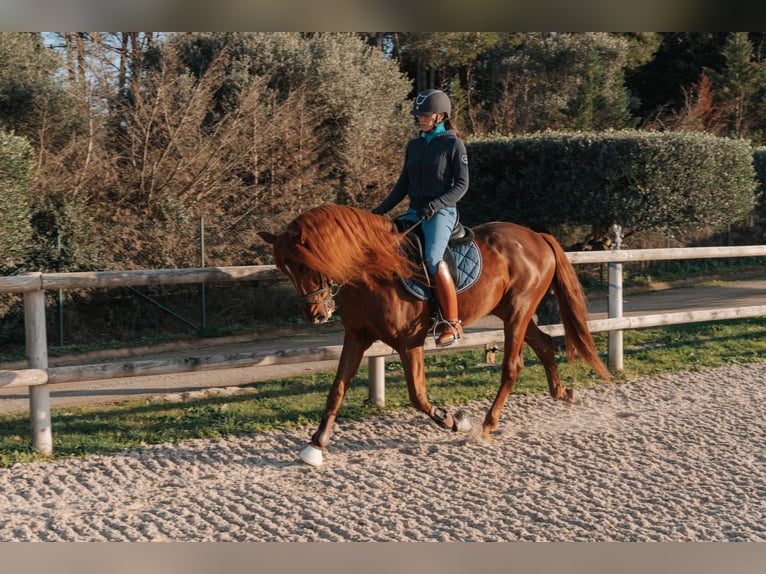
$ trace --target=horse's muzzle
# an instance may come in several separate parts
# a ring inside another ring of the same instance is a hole
[[[332,316],[336,308],[335,297],[339,290],[340,286],[327,279],[322,277],[321,287],[315,291],[302,295],[304,305],[303,309],[305,318],[310,322],[314,324],[319,324],[327,322]]]
[[[333,298],[327,298],[320,302],[313,304],[308,303],[304,304],[304,315],[308,321],[314,324],[321,324],[330,320],[336,308],[335,302]]]

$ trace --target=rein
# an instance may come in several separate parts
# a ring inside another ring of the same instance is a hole
[[[415,223],[408,227],[400,226],[400,222],[405,224],[405,220],[401,219],[397,220],[394,220],[397,231],[401,234],[405,236],[417,228],[423,222],[423,218],[419,218]]]
[[[420,218],[420,219],[408,228],[403,231],[405,232],[403,232],[405,235],[411,232],[416,228],[423,222],[423,218]]]

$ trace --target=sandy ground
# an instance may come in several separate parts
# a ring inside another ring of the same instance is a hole
[[[584,404],[572,407],[541,395],[510,397],[492,445],[440,429],[413,409],[364,420],[340,420],[323,466],[315,470],[296,459],[313,429],[302,428],[289,431],[149,447],[114,455],[26,464],[0,470],[0,541],[655,541],[766,541],[766,390],[766,362],[675,375],[583,390]],[[482,417],[489,403],[479,402],[467,408],[477,421]]]

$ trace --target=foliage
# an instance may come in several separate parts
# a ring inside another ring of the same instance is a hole
[[[30,204],[30,195],[34,174],[33,150],[25,139],[0,130],[0,219],[2,226],[0,233],[0,272],[6,273],[25,262],[32,248],[32,229],[30,223],[32,212]]]
[[[394,55],[400,58],[402,68],[415,80],[416,91],[429,87],[445,89],[451,95],[458,122],[473,132],[521,133],[541,129],[602,129],[634,126],[636,120],[632,117],[633,99],[624,84],[624,71],[639,66],[649,59],[659,42],[659,35],[651,33],[627,34],[590,33],[584,34],[558,33],[398,33],[394,35]]]
[[[587,35],[573,34],[529,34],[522,45],[504,60],[504,81],[512,104],[505,104],[505,108],[516,109],[514,121],[503,126],[501,133],[521,133],[549,129],[586,129],[590,130],[619,129],[632,126],[628,95],[624,86],[623,71],[627,64],[630,44],[627,39],[615,34],[596,33]]]
[[[759,222],[762,228],[766,227],[766,148],[759,148],[753,151],[753,163],[759,184],[758,189],[758,206]]]
[[[361,207],[372,206],[371,198],[382,199],[390,189],[391,175],[397,173],[403,158],[394,150],[401,150],[408,135],[412,134],[406,101],[411,84],[400,72],[395,62],[384,59],[370,48],[362,48],[357,38],[345,35],[335,36],[321,34],[312,40],[310,47],[313,57],[310,88],[315,102],[315,114],[319,121],[318,134],[326,149],[320,156],[326,172],[338,174],[338,195],[333,198],[336,202]]]
[[[599,134],[554,132],[509,138],[496,137],[472,140],[469,145],[473,173],[470,197],[461,204],[466,217],[473,220],[506,219],[543,229],[560,224],[592,226],[592,241],[606,245],[612,224],[620,224],[626,236],[642,230],[680,230],[702,225],[719,226],[742,219],[751,213],[755,202],[756,185],[751,149],[748,142],[699,134],[622,131]]]
[[[656,127],[662,129],[694,129],[731,137],[750,137],[756,145],[763,145],[766,129],[766,115],[764,104],[766,96],[766,73],[762,65],[766,35],[760,32],[706,33],[662,33],[662,42],[651,61],[627,73],[626,86],[640,103],[638,110],[644,119],[643,127]]]
[[[318,34],[306,36],[298,34],[232,33],[224,35],[208,34],[184,34],[172,40],[178,44],[181,56],[196,76],[207,72],[216,58],[226,57],[226,81],[216,95],[219,107],[232,115],[242,104],[242,94],[258,81],[262,86],[255,102],[271,102],[274,112],[259,119],[253,143],[258,139],[275,141],[262,163],[269,168],[260,172],[267,182],[276,184],[272,192],[280,208],[286,207],[292,212],[326,201],[337,201],[366,206],[385,193],[400,165],[401,158],[390,149],[400,149],[408,132],[409,117],[402,113],[411,84],[400,72],[395,62],[381,58],[379,54],[352,34]],[[292,167],[275,180],[275,170],[283,170]],[[244,157],[257,157],[252,151]],[[281,154],[273,159],[268,155]]]
[[[660,129],[666,129],[674,131],[690,131],[705,132],[715,135],[724,133],[726,128],[721,121],[722,112],[714,103],[714,97],[712,81],[708,75],[703,72],[698,82],[693,83],[689,90],[684,89],[684,104],[682,108],[672,112],[667,116],[655,119],[644,125]]]
[[[56,72],[61,61],[56,52],[44,46],[39,33],[16,33],[0,32],[0,129],[13,132],[36,142],[41,138],[40,131],[58,115],[68,115],[68,107],[71,103],[67,99],[64,91],[56,80]]]
[[[249,247],[260,242],[255,233],[260,229],[277,230],[299,212],[323,202],[345,202],[368,208],[388,192],[401,166],[400,149],[411,132],[411,119],[402,109],[411,85],[395,65],[352,34],[242,33],[174,34],[162,37],[148,33],[65,33],[69,92],[92,104],[76,108],[84,119],[77,128],[49,121],[40,140],[40,163],[35,192],[40,248],[31,265],[60,269],[180,267],[198,264],[198,218],[221,222],[210,229],[210,264],[223,259],[218,247],[229,249],[234,238],[241,254],[224,264],[252,263]],[[51,251],[56,235],[64,240],[66,261]],[[119,54],[119,72],[114,76],[115,54]]]
[[[209,261],[241,264],[264,258],[251,252],[260,229],[278,230],[297,213],[322,202],[346,203],[365,208],[376,204],[390,189],[400,169],[404,144],[413,133],[408,100],[421,87],[440,87],[450,92],[459,126],[467,133],[527,134],[544,130],[576,130],[593,133],[642,124],[664,130],[695,130],[723,136],[745,135],[759,145],[766,130],[763,33],[523,33],[519,32],[295,33],[248,33],[65,32],[52,34],[8,33],[0,34],[0,126],[29,139],[38,165],[30,203],[38,244],[25,263],[30,268],[64,269],[173,267],[197,264],[198,218],[217,223],[207,238],[213,252]],[[572,192],[565,185],[579,182],[581,173],[573,171],[550,188],[562,190],[559,213],[570,214]],[[472,152],[472,181],[480,185],[488,160]],[[603,192],[588,205],[604,203]]]
[[[229,397],[211,396],[179,403],[167,401],[131,401],[107,407],[70,407],[53,410],[54,452],[57,457],[85,456],[89,454],[114,452],[146,445],[225,436],[301,426],[315,427],[318,423],[334,373],[321,372],[303,377],[271,380],[248,385],[251,392]],[[627,383],[641,376],[657,376],[666,372],[692,371],[719,366],[761,361],[766,357],[766,319],[744,320],[629,331],[624,334],[624,370],[619,383]],[[473,401],[491,401],[499,386],[500,364],[485,364],[481,349],[456,353],[429,354],[426,358],[429,397],[436,404],[460,405]],[[30,447],[28,415],[0,416],[0,467],[41,459]],[[338,417],[342,419],[357,419],[380,414],[380,409],[369,403],[366,386],[367,370],[363,366],[347,395]],[[386,409],[411,409],[399,360],[386,362]],[[539,393],[548,390],[544,370],[537,358],[525,347],[525,364],[513,393]],[[563,384],[580,388],[603,383],[585,366],[568,364],[560,355],[559,366]],[[504,416],[512,416],[513,404],[511,399],[505,407]],[[598,347],[605,347],[605,334],[595,337]],[[307,440],[311,431],[306,429]]]
[[[670,32],[661,34],[661,41],[650,60],[642,65],[628,71],[626,75],[626,85],[638,102],[638,113],[645,119],[674,113],[684,105],[684,90],[699,80],[704,67],[720,69],[723,64],[721,53],[726,39],[726,33],[686,32]]]
[[[111,247],[108,242],[113,235],[107,234],[95,236],[93,232],[97,225],[87,205],[77,196],[72,197],[63,192],[36,198],[33,204],[34,211],[31,220],[34,231],[34,246],[27,262],[30,270],[52,272],[65,272],[87,270],[102,270],[112,267],[116,264],[110,257]]]
[[[711,76],[715,87],[715,100],[722,112],[722,121],[726,124],[728,133],[737,137],[747,137],[752,128],[756,114],[763,115],[762,108],[764,101],[764,90],[766,82],[766,70],[754,61],[753,46],[746,33],[739,32],[728,35],[722,54],[725,63],[720,72],[712,69],[705,70]]]
[[[608,52],[596,44],[586,50],[580,77],[581,82],[561,113],[564,117],[563,128],[575,130],[594,130],[617,129],[636,126],[637,121],[630,114],[628,93],[624,86],[623,70],[626,49],[617,48]],[[611,63],[613,68],[609,69],[604,65],[605,61]]]

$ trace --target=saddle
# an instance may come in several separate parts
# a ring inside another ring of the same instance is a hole
[[[481,255],[474,241],[474,233],[472,229],[463,225],[458,216],[445,251],[444,258],[455,284],[457,293],[464,291],[476,281],[481,273],[482,264]],[[408,257],[422,269],[422,273],[411,279],[401,279],[406,290],[423,301],[430,301],[433,297],[429,276],[425,266],[423,252],[424,238],[421,225],[414,226],[411,220],[398,218],[393,220],[397,230],[401,233],[409,231],[408,236],[409,242],[405,249]]]

